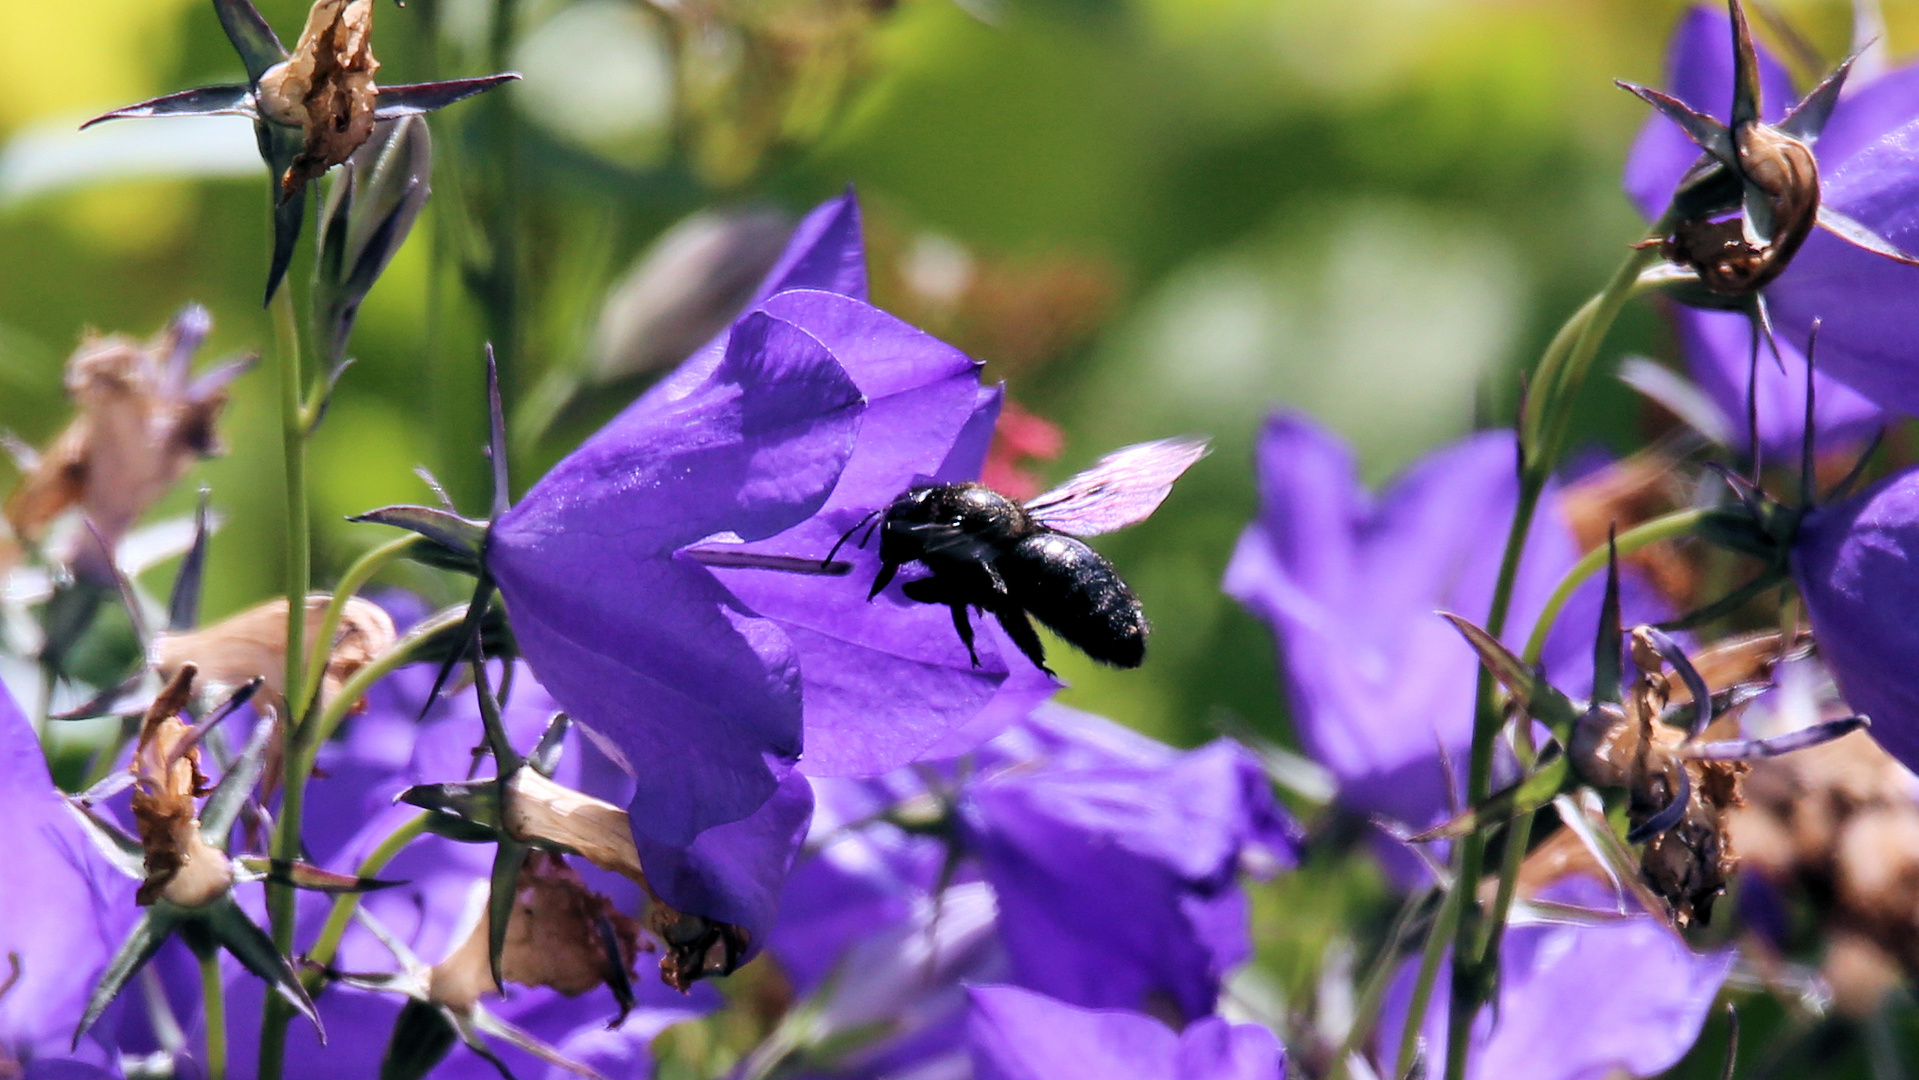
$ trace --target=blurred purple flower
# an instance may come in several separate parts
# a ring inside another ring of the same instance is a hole
[[[1912,344],[1908,315],[1919,302],[1919,269],[1865,250],[1822,230],[1815,230],[1781,276],[1765,289],[1788,369],[1782,376],[1768,350],[1761,360],[1760,431],[1763,444],[1776,450],[1796,446],[1803,417],[1803,348],[1813,319],[1821,320],[1817,385],[1818,427],[1832,438],[1847,438],[1876,422],[1875,405],[1919,415],[1919,353]],[[1873,78],[1853,78],[1816,142],[1822,204],[1838,210],[1904,251],[1919,244],[1919,67],[1908,66]],[[1668,89],[1677,99],[1723,120],[1728,116],[1734,82],[1731,19],[1719,7],[1702,5],[1691,8],[1675,32],[1668,61]],[[1678,318],[1695,376],[1741,433],[1745,428],[1750,339],[1742,316],[1681,309]],[[1681,177],[1701,153],[1670,119],[1654,114],[1639,135],[1626,166],[1624,188],[1649,220],[1661,215]],[[1795,99],[1786,70],[1763,49],[1759,51],[1763,120],[1776,122]]]
[[[1592,909],[1593,923],[1514,925],[1507,930],[1501,949],[1498,1001],[1478,1017],[1466,1076],[1478,1080],[1524,1076],[1529,1080],[1584,1080],[1623,1073],[1640,1078],[1659,1074],[1678,1062],[1697,1039],[1707,1013],[1733,962],[1732,950],[1698,955],[1662,920],[1641,913],[1617,917],[1617,902],[1607,886],[1587,877],[1569,877],[1543,890],[1540,899]],[[1392,1062],[1400,1043],[1419,962],[1415,956],[1402,968],[1384,1003],[1377,1044],[1381,1061]],[[1437,978],[1422,1030],[1430,1063],[1445,1060],[1450,957]]]
[[[939,610],[888,592],[872,603],[848,580],[706,565],[748,541],[753,553],[816,562],[854,522],[927,474],[946,479],[977,474],[999,397],[980,388],[973,360],[867,304],[856,206],[850,193],[810,214],[750,308],[724,337],[702,350],[564,460],[495,523],[486,553],[528,660],[571,717],[608,737],[638,781],[629,807],[638,838],[682,848],[709,827],[742,819],[765,804],[804,749],[809,773],[872,774],[903,765],[978,717],[997,693],[1027,705],[1050,692],[1053,684],[1035,671],[1010,680],[999,650],[985,649],[975,669]],[[995,703],[992,716],[1011,715],[1014,707]],[[856,569],[873,556],[854,550]]]
[[[1169,1005],[1188,1020],[1211,1014],[1224,976],[1251,956],[1250,915],[1238,876],[1249,869],[1264,875],[1294,865],[1299,837],[1295,823],[1276,804],[1264,773],[1244,748],[1224,740],[1184,753],[1138,736],[1100,718],[1048,704],[981,755],[982,779],[965,790],[961,803],[961,840],[999,900],[1000,935],[1012,962],[1013,981],[1079,1005],[1143,1009],[1150,1003]]]
[[[1423,828],[1447,816],[1456,796],[1446,789],[1442,752],[1462,765],[1471,742],[1476,659],[1435,610],[1481,619],[1487,612],[1518,493],[1515,440],[1509,432],[1483,432],[1428,455],[1377,496],[1360,486],[1351,452],[1332,435],[1302,416],[1282,412],[1269,419],[1257,449],[1263,510],[1243,535],[1225,577],[1224,589],[1275,629],[1295,728],[1308,755],[1334,773],[1344,807]],[[1550,487],[1541,502],[1515,586],[1506,638],[1522,643],[1550,593],[1577,557],[1570,531],[1559,521],[1557,493]],[[1553,678],[1577,695],[1590,677],[1590,629],[1598,613],[1598,582],[1576,593],[1550,634],[1542,661]],[[1647,600],[1630,598],[1627,607],[1644,610]]]
[[[1176,1032],[1150,1016],[1128,1011],[1081,1009],[1011,985],[971,988],[967,1036],[972,1058],[974,1080],[1282,1080],[1286,1073],[1285,1051],[1271,1031],[1253,1024],[1232,1024],[1215,1016],[1201,1019]]]
[[[1919,624],[1911,617],[1919,598],[1919,576],[1913,569],[1919,554],[1919,469],[1909,469],[1884,480],[1849,500],[1815,509],[1802,522],[1793,545],[1790,569],[1803,599],[1819,651],[1852,710],[1872,718],[1871,736],[1906,767],[1919,769],[1919,689],[1910,674],[1919,663]]]
[[[0,1021],[0,1076],[75,1080],[105,1073],[99,1068],[115,1060],[105,1035],[114,1025],[98,1025],[78,1048],[72,1047],[74,1032],[96,982],[140,913],[133,900],[134,884],[96,852],[87,830],[52,783],[37,735],[9,693],[0,687],[0,819],[8,823],[8,885],[0,890]]]

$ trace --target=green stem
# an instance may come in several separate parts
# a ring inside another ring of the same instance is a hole
[[[441,616],[425,620],[387,650],[356,671],[343,685],[339,694],[325,702],[311,726],[312,737],[303,745],[301,765],[309,771],[317,751],[329,739],[348,713],[365,695],[375,682],[400,667],[417,660],[419,647],[430,636],[440,632],[463,618],[464,612],[456,609]]]
[[[1587,553],[1567,572],[1546,602],[1522,655],[1522,659],[1528,667],[1536,665],[1542,655],[1546,640],[1559,614],[1572,595],[1584,582],[1607,566],[1609,557],[1607,547],[1598,547]],[[1647,521],[1617,536],[1614,543],[1620,556],[1628,556],[1652,544],[1688,535],[1704,517],[1706,511],[1699,509],[1684,509]]]
[[[1447,890],[1424,947],[1419,972],[1402,1030],[1394,1071],[1388,1080],[1398,1080],[1410,1073],[1420,1037],[1423,1031],[1438,970],[1455,927],[1461,906],[1462,891],[1457,887]]]
[[[338,895],[315,944],[309,952],[312,962],[323,968],[332,963],[345,931],[360,903],[362,893],[352,892]],[[356,872],[359,877],[370,878],[377,874],[410,843],[425,833],[429,815],[423,812],[409,819],[390,834],[363,859]]]
[[[1519,565],[1538,505],[1569,434],[1571,412],[1603,340],[1627,300],[1651,287],[1641,273],[1659,257],[1655,248],[1636,247],[1624,258],[1602,291],[1578,310],[1557,333],[1535,369],[1534,385],[1522,408],[1520,435],[1522,454],[1518,498],[1485,628],[1495,639],[1504,633]],[[1497,895],[1504,895],[1508,904],[1527,836],[1531,818],[1512,822],[1508,843],[1520,850],[1503,865],[1493,911],[1482,911],[1475,896],[1484,868],[1489,832],[1481,830],[1462,838],[1456,849],[1454,892],[1461,897],[1455,931],[1445,1080],[1464,1080],[1473,1021],[1494,985],[1506,907],[1499,904]],[[1477,807],[1489,797],[1496,744],[1505,719],[1490,672],[1482,666],[1477,676],[1475,718],[1465,804]],[[1664,220],[1653,228],[1655,237],[1667,230]],[[1422,968],[1422,985],[1437,977]]]
[[[287,620],[285,690],[289,695],[304,686],[306,595],[310,578],[310,544],[305,461],[306,445],[302,391],[300,339],[290,288],[282,287],[272,302],[281,413],[287,514],[285,535]],[[290,860],[299,858],[306,772],[303,763],[304,728],[290,707],[283,718],[287,750],[282,801],[273,846],[274,857]],[[282,1072],[286,1030],[293,1011],[278,995],[265,995],[259,1056],[258,1080],[277,1080]],[[273,942],[283,955],[292,955],[295,926],[295,892],[290,884],[268,882],[267,895]]]
[[[422,539],[416,535],[408,535],[379,546],[365,553],[350,566],[334,589],[310,647],[305,667],[306,679],[296,700],[304,704],[298,713],[304,717],[313,711],[328,662],[334,636],[342,619],[347,602],[377,573],[388,564],[408,554]]]
[[[228,1045],[223,982],[218,950],[210,950],[199,957],[204,1010],[206,1067],[208,1080],[225,1080],[227,1073]]]

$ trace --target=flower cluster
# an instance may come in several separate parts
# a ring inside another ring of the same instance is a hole
[[[1177,436],[1117,449],[1049,491],[1022,466],[1064,453],[1062,431],[1007,402],[977,361],[871,302],[860,206],[851,188],[800,219],[776,258],[712,274],[683,323],[714,334],[514,498],[498,366],[487,352],[493,502],[482,518],[442,505],[377,507],[354,519],[397,529],[324,591],[311,591],[303,461],[346,363],[356,315],[427,201],[433,152],[422,115],[515,78],[378,86],[371,0],[317,0],[290,51],[246,0],[213,2],[249,80],[164,96],[101,118],[234,113],[252,118],[274,195],[275,245],[266,292],[289,331],[277,350],[289,505],[286,594],[201,625],[211,497],[160,554],[181,557],[160,626],[128,548],[141,518],[213,452],[228,388],[251,358],[191,374],[211,316],[190,304],[151,342],[89,335],[67,368],[74,413],[9,498],[8,592],[41,610],[6,627],[41,667],[30,711],[0,688],[0,806],[13,858],[0,912],[0,1078],[648,1076],[655,1075],[1016,1080],[1275,1080],[1304,1077],[1652,1077],[1690,1054],[1718,1002],[1822,976],[1846,1014],[1873,1017],[1918,970],[1919,769],[1919,462],[1886,470],[1863,436],[1919,406],[1910,195],[1919,167],[1919,76],[1848,61],[1790,107],[1791,78],[1756,41],[1740,1],[1687,13],[1672,49],[1671,92],[1627,86],[1659,111],[1631,151],[1625,187],[1655,226],[1547,348],[1512,430],[1484,430],[1431,453],[1374,493],[1341,439],[1301,412],[1274,412],[1255,444],[1258,500],[1220,586],[1273,632],[1291,726],[1177,748],[1060,702],[1041,627],[1088,660],[1127,670],[1148,661],[1148,604],[1089,539],[1151,517],[1209,446]],[[1580,387],[1620,306],[1648,293],[1666,298],[1693,379],[1644,363],[1624,376],[1705,437],[1670,436],[1623,459],[1559,460]],[[1382,938],[1353,925],[1274,961],[1253,927],[1291,923],[1328,880],[1400,911]],[[330,174],[306,326],[282,285],[312,184]],[[413,593],[359,594],[399,562],[470,602],[431,612]],[[299,338],[322,347],[317,371],[301,371]]]

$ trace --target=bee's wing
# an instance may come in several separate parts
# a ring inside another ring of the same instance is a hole
[[[1147,518],[1169,494],[1173,482],[1209,451],[1206,439],[1176,438],[1128,446],[1107,455],[1091,468],[1069,479],[1066,483],[1027,502],[1024,506],[1040,524],[1073,536],[1092,536],[1122,528]]]

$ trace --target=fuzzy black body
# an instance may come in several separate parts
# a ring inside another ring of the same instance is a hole
[[[1137,667],[1143,660],[1147,625],[1140,603],[1109,562],[1083,542],[1043,525],[1022,505],[974,482],[918,488],[899,497],[885,511],[880,530],[881,569],[871,590],[875,596],[906,562],[920,562],[932,576],[909,582],[903,590],[911,600],[949,605],[959,637],[973,650],[973,631],[966,611],[969,607],[992,613],[1027,657],[1046,670],[1043,645],[1027,618],[1029,613],[1094,659],[1120,667]]]

